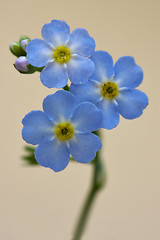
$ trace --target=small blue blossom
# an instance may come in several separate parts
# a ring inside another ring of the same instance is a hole
[[[51,88],[60,88],[64,87],[67,83],[69,78],[71,82],[77,84],[86,83],[94,71],[94,65],[92,61],[87,57],[93,54],[95,47],[95,42],[93,38],[89,36],[88,32],[82,28],[76,28],[71,34],[69,27],[65,21],[57,20],[52,20],[51,23],[45,24],[42,29],[42,36],[44,40],[38,39],[34,39],[27,45],[26,50],[27,54],[27,58],[30,64],[36,67],[45,67],[41,73],[40,77],[41,81],[46,87]]]
[[[76,106],[76,100],[75,96],[71,93],[63,90],[58,90],[55,94],[47,96],[43,102],[43,111],[32,111],[26,115],[22,121],[23,125],[22,135],[24,140],[28,143],[35,145],[38,145],[35,151],[35,157],[38,163],[44,167],[48,167],[52,169],[56,172],[63,170],[68,165],[71,154],[76,161],[83,163],[87,163],[94,159],[96,155],[96,152],[100,150],[102,145],[100,138],[91,132],[99,129],[101,125],[102,119],[102,112],[93,104],[88,102],[81,103]]]
[[[95,63],[95,71],[87,83],[83,85],[79,85],[71,84],[70,91],[77,96],[78,102],[89,101],[97,105],[98,108],[102,110],[103,114],[103,122],[102,127],[108,129],[114,128],[118,125],[119,121],[119,115],[121,114],[124,118],[129,119],[133,119],[141,116],[144,110],[148,104],[148,97],[144,93],[139,90],[135,89],[142,82],[143,78],[143,72],[141,68],[136,64],[133,57],[127,56],[121,57],[115,64],[113,67],[113,59],[107,52],[103,51],[97,51],[91,56],[91,60]]]

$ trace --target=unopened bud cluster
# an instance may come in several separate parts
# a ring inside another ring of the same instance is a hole
[[[36,71],[38,71],[38,69],[34,67],[30,64],[29,63],[26,56],[27,55],[26,51],[26,47],[31,40],[28,36],[22,35],[19,40],[18,42],[12,42],[10,45],[10,51],[13,52],[11,53],[17,57],[17,58],[15,62],[14,67],[21,73],[32,73]]]

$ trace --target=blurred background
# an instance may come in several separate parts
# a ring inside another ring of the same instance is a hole
[[[90,165],[70,163],[64,171],[56,173],[49,169],[41,167],[31,167],[26,165],[24,160],[20,158],[23,153],[24,142],[21,136],[21,120],[30,110],[41,110],[44,97],[54,92],[56,89],[47,89],[41,84],[38,73],[30,75],[23,75],[14,69],[13,64],[16,59],[10,52],[8,46],[13,41],[18,41],[20,35],[25,34],[31,38],[41,38],[41,29],[44,24],[49,22],[53,19],[63,19],[69,24],[72,30],[78,27],[86,28],[96,42],[96,50],[104,50],[110,52],[115,62],[119,57],[127,55],[134,56],[137,64],[141,66],[144,71],[144,80],[139,89],[145,92],[149,97],[150,103],[141,118],[134,120],[126,120],[122,118],[118,127],[111,131],[103,130],[103,140],[102,157],[107,170],[108,178],[107,185],[100,193],[96,200],[88,226],[82,240],[160,240],[159,223],[159,189],[160,185],[159,176],[159,138],[158,134],[159,124],[159,72],[160,68],[159,55],[160,51],[159,16],[160,5],[158,0],[137,0],[133,1],[127,0],[83,0],[79,1],[71,0],[47,0],[43,1],[33,0],[24,1],[20,0],[1,0],[0,17],[1,52],[1,89],[0,93],[1,113],[1,122],[0,139],[1,143],[0,180],[0,240],[71,240],[72,233],[81,207],[84,201],[85,195],[89,189],[92,170]]]

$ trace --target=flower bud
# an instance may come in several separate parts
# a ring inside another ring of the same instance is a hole
[[[24,56],[22,56],[18,58],[15,62],[15,67],[18,71],[23,73],[24,72],[28,72],[29,71],[28,67],[29,63],[26,57]]]
[[[28,39],[26,40],[31,40],[28,36],[22,35],[19,40],[19,43],[21,43],[21,41],[25,40]]]
[[[22,48],[20,44],[21,43],[16,42],[12,42],[10,45],[10,50],[14,55],[18,57],[26,55],[26,53]]]
[[[22,40],[20,44],[24,51],[25,51],[26,46],[27,46],[30,41],[30,39],[25,39],[23,40]]]

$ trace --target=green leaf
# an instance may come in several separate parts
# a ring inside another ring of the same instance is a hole
[[[39,166],[39,165],[36,160],[35,158],[34,151],[35,153],[35,148],[30,146],[25,146],[24,149],[25,153],[24,154],[21,158],[23,160],[24,160],[27,165],[34,166]]]

